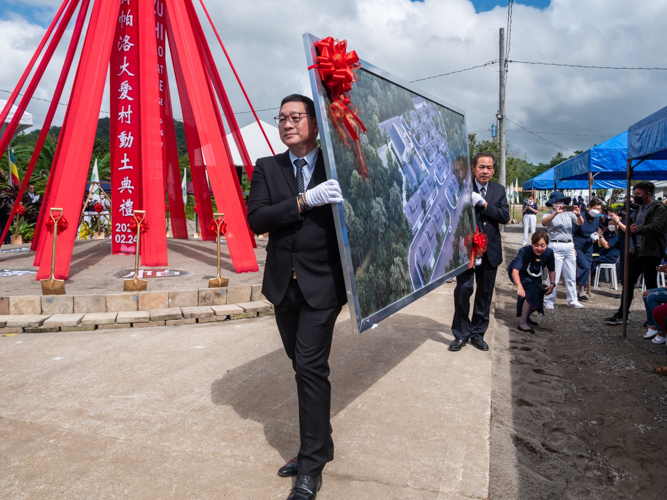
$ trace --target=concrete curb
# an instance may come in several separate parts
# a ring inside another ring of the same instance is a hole
[[[111,330],[126,328],[136,328],[160,326],[170,326],[224,321],[264,316],[275,313],[272,303],[264,300],[246,302],[238,305],[229,305],[161,308],[150,311],[94,312],[83,314],[19,315],[0,315],[0,335],[14,335],[20,333],[36,333]]]
[[[158,310],[176,308],[215,306],[261,301],[266,299],[261,292],[261,284],[234,286],[223,288],[209,288],[189,290],[154,291],[82,295],[29,295],[0,297],[0,316],[74,314],[103,313],[114,313]]]

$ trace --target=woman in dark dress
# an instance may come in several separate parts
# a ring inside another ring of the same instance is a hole
[[[581,212],[584,217],[584,222],[582,225],[573,227],[573,239],[576,252],[577,270],[578,300],[583,301],[588,300],[585,289],[588,284],[590,274],[592,266],[594,242],[598,240],[599,217],[601,208],[601,204],[600,200],[594,199],[590,201],[589,208],[586,212]]]
[[[544,296],[549,294],[553,291],[555,279],[555,258],[554,251],[548,247],[549,237],[545,231],[538,231],[533,234],[530,246],[525,246],[520,249],[515,259],[510,262],[507,272],[517,287],[517,317],[521,318],[517,329],[526,332],[535,333],[531,326],[538,326],[537,322],[529,318],[535,310],[544,315],[543,306]],[[551,284],[547,286],[542,284],[542,270],[547,267]]]

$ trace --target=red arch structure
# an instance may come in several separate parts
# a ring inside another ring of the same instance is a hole
[[[183,116],[196,201],[204,240],[215,240],[215,235],[209,228],[213,215],[209,181],[219,211],[225,213],[227,244],[236,273],[258,271],[254,250],[256,243],[247,222],[245,205],[226,137],[225,120],[230,129],[248,175],[252,177],[252,164],[192,0],[64,0],[2,112],[0,122],[4,121],[27,82],[27,87],[12,121],[0,141],[0,152],[6,148],[70,21],[77,12],[72,36],[52,101],[9,220],[13,218],[39,156],[64,89],[81,37],[85,33],[74,81],[33,241],[38,281],[50,275],[52,234],[44,230],[49,207],[62,207],[71,227],[58,236],[55,278],[67,280],[95,136],[96,127],[108,71],[110,76],[112,203],[112,252],[118,254],[133,253],[136,247],[129,225],[133,210],[145,209],[149,231],[142,236],[141,259],[143,266],[167,266],[166,217],[165,195],[168,202],[174,237],[186,239],[188,235],[182,196],[166,56],[168,42]],[[211,23],[244,94],[248,97],[217,32]],[[261,124],[249,99],[248,103],[261,128]],[[209,22],[210,16],[200,0]]]

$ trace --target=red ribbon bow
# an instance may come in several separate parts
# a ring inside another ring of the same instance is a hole
[[[145,218],[140,221],[141,228],[140,226],[140,234],[145,234],[148,230],[149,228],[147,222],[145,222]],[[137,229],[137,224],[136,220],[132,219],[129,223],[129,229],[134,233],[136,233]]]
[[[57,227],[57,234],[59,235],[63,232],[68,229],[68,221],[63,216],[58,220]],[[53,235],[54,227],[54,223],[52,219],[49,219],[46,223],[46,228],[49,233]]]
[[[217,234],[217,223],[221,223],[220,226],[220,234],[225,235],[226,233],[227,225],[224,221],[223,223],[221,218],[219,218],[211,221],[209,225],[209,230]]]
[[[360,140],[361,131],[366,132],[366,128],[358,116],[358,108],[352,105],[349,95],[347,95],[358,78],[355,71],[361,68],[361,64],[355,51],[347,52],[347,42],[334,40],[331,36],[314,43],[318,51],[317,63],[308,69],[317,69],[320,77],[325,86],[330,90],[332,103],[329,108],[329,112],[334,128],[345,144],[349,147],[348,136],[355,145],[355,152],[360,168],[360,172],[364,180],[369,177],[369,173]]]
[[[25,207],[22,205],[18,205],[18,206],[16,209],[16,214],[20,216],[23,216],[25,213]]]
[[[474,235],[465,238],[465,242],[466,246],[470,246],[472,241],[470,260],[469,264],[469,268],[473,268],[475,259],[481,258],[486,251],[487,251],[488,239],[487,235],[479,230],[478,226]]]
[[[99,214],[100,213],[104,211],[104,207],[102,204],[98,203],[97,202],[94,206],[94,211]]]

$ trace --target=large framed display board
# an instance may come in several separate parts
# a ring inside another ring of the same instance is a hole
[[[344,200],[335,207],[334,214],[353,328],[357,332],[362,332],[469,268],[475,222],[474,210],[471,205],[471,183],[466,125],[463,111],[393,76],[361,59],[361,69],[356,70],[357,79],[348,94],[368,132],[360,136],[360,147],[355,151],[354,144],[345,144],[332,121],[330,94],[316,69],[309,70],[327,176],[340,182]],[[316,37],[305,33],[304,40],[308,68],[317,63]]]

